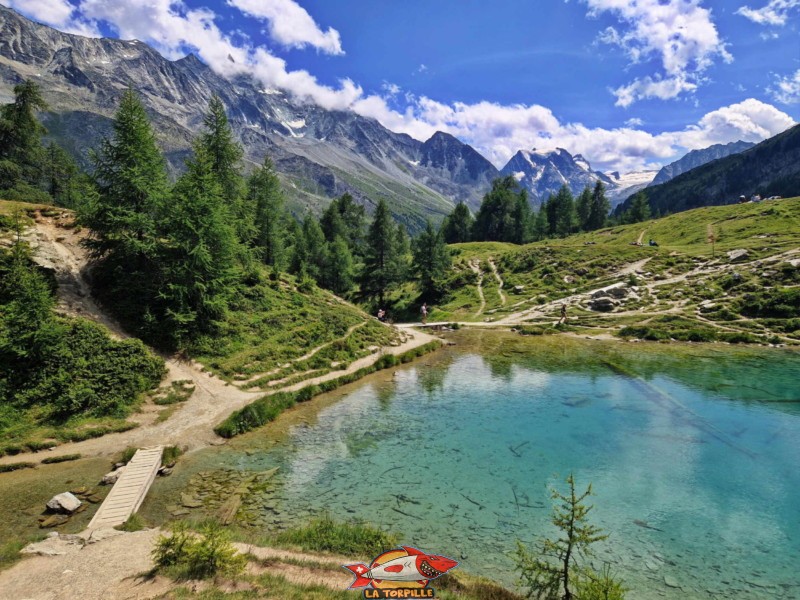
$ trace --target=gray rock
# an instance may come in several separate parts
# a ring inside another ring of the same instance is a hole
[[[595,292],[594,292],[591,297],[593,299],[606,298],[610,296],[609,291],[607,290],[599,290]]]
[[[524,290],[524,286],[522,285],[515,285],[513,289],[515,293],[519,294],[523,292]]]
[[[76,496],[69,492],[65,492],[55,496],[48,501],[46,507],[53,512],[70,514],[76,511],[80,507],[82,503]]]
[[[744,249],[738,249],[727,252],[728,257],[731,262],[743,260],[747,259],[749,256],[749,252]]]
[[[101,481],[102,485],[113,485],[125,471],[126,467],[124,466],[115,470],[104,475]]]
[[[591,310],[599,312],[609,312],[614,310],[618,303],[612,299],[608,297],[602,297],[590,301],[589,306]]]
[[[678,588],[682,587],[680,585],[675,578],[670,575],[665,575],[664,578],[664,582],[667,587],[674,588]]]
[[[69,515],[61,514],[54,514],[56,515],[51,515],[40,522],[39,527],[42,528],[56,527],[65,523],[69,520]]]
[[[629,293],[628,289],[621,287],[610,288],[607,292],[610,296],[617,299],[621,299],[626,297]]]

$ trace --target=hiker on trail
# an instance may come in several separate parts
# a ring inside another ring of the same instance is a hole
[[[421,308],[422,322],[425,325],[427,321],[428,311],[427,304],[425,303],[424,302]]]
[[[559,325],[562,324],[566,323],[567,317],[567,308],[566,303],[562,302],[561,307],[561,314],[560,319],[558,323]]]
[[[386,315],[386,311],[382,308],[378,310],[377,317],[380,322],[384,322],[385,320]]]

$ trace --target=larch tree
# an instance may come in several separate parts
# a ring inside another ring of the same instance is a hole
[[[452,212],[445,219],[442,228],[443,238],[447,244],[463,243],[471,241],[471,235],[474,219],[468,207],[463,202],[459,202]]]
[[[414,239],[413,248],[413,268],[420,281],[423,296],[426,302],[432,301],[441,296],[444,291],[444,282],[451,265],[451,257],[450,252],[446,244],[441,230],[436,230],[428,220],[424,230]]]
[[[254,208],[254,226],[255,230],[253,244],[260,259],[266,264],[278,269],[283,268],[284,256],[283,222],[285,217],[283,193],[280,182],[269,158],[265,157],[263,164],[254,171],[247,180],[247,202]]]
[[[377,297],[380,305],[384,304],[386,295],[389,290],[398,280],[398,268],[399,260],[397,228],[393,225],[386,202],[382,198],[378,203],[374,216],[367,235],[364,265],[361,277],[361,290],[367,297]]]

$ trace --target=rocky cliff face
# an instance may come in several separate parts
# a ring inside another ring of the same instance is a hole
[[[328,111],[314,105],[300,103],[280,91],[268,89],[250,77],[242,76],[229,80],[218,75],[193,55],[171,62],[143,42],[111,39],[93,39],[67,34],[33,22],[0,5],[0,101],[11,99],[13,84],[33,77],[41,86],[51,111],[42,117],[52,136],[85,163],[89,147],[96,147],[100,138],[109,133],[109,124],[124,90],[131,86],[139,92],[150,113],[173,172],[179,172],[193,136],[199,129],[209,100],[215,93],[224,101],[234,133],[243,144],[248,162],[259,163],[269,154],[281,175],[295,211],[320,210],[330,199],[347,191],[368,208],[384,197],[396,218],[416,230],[428,218],[437,219],[451,211],[456,201],[465,201],[476,208],[497,170],[473,149],[446,134],[437,134],[425,144],[406,135],[391,132],[374,120],[348,112]]]
[[[650,185],[658,185],[666,182],[686,172],[712,161],[742,152],[756,145],[750,142],[738,141],[727,144],[717,144],[701,150],[693,150],[680,159],[663,167],[656,175]]]
[[[594,186],[599,179],[610,189],[616,187],[612,180],[605,174],[592,170],[590,164],[580,155],[573,156],[566,150],[560,148],[552,152],[520,151],[502,168],[501,175],[513,175],[528,192],[531,203],[535,206],[541,205],[550,194],[555,194],[563,185],[567,185],[573,194],[577,195],[587,186]]]

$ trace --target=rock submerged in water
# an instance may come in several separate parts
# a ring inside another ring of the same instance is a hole
[[[49,510],[53,512],[65,514],[71,514],[78,510],[82,503],[76,496],[69,492],[65,492],[55,496],[48,501],[46,505]]]

